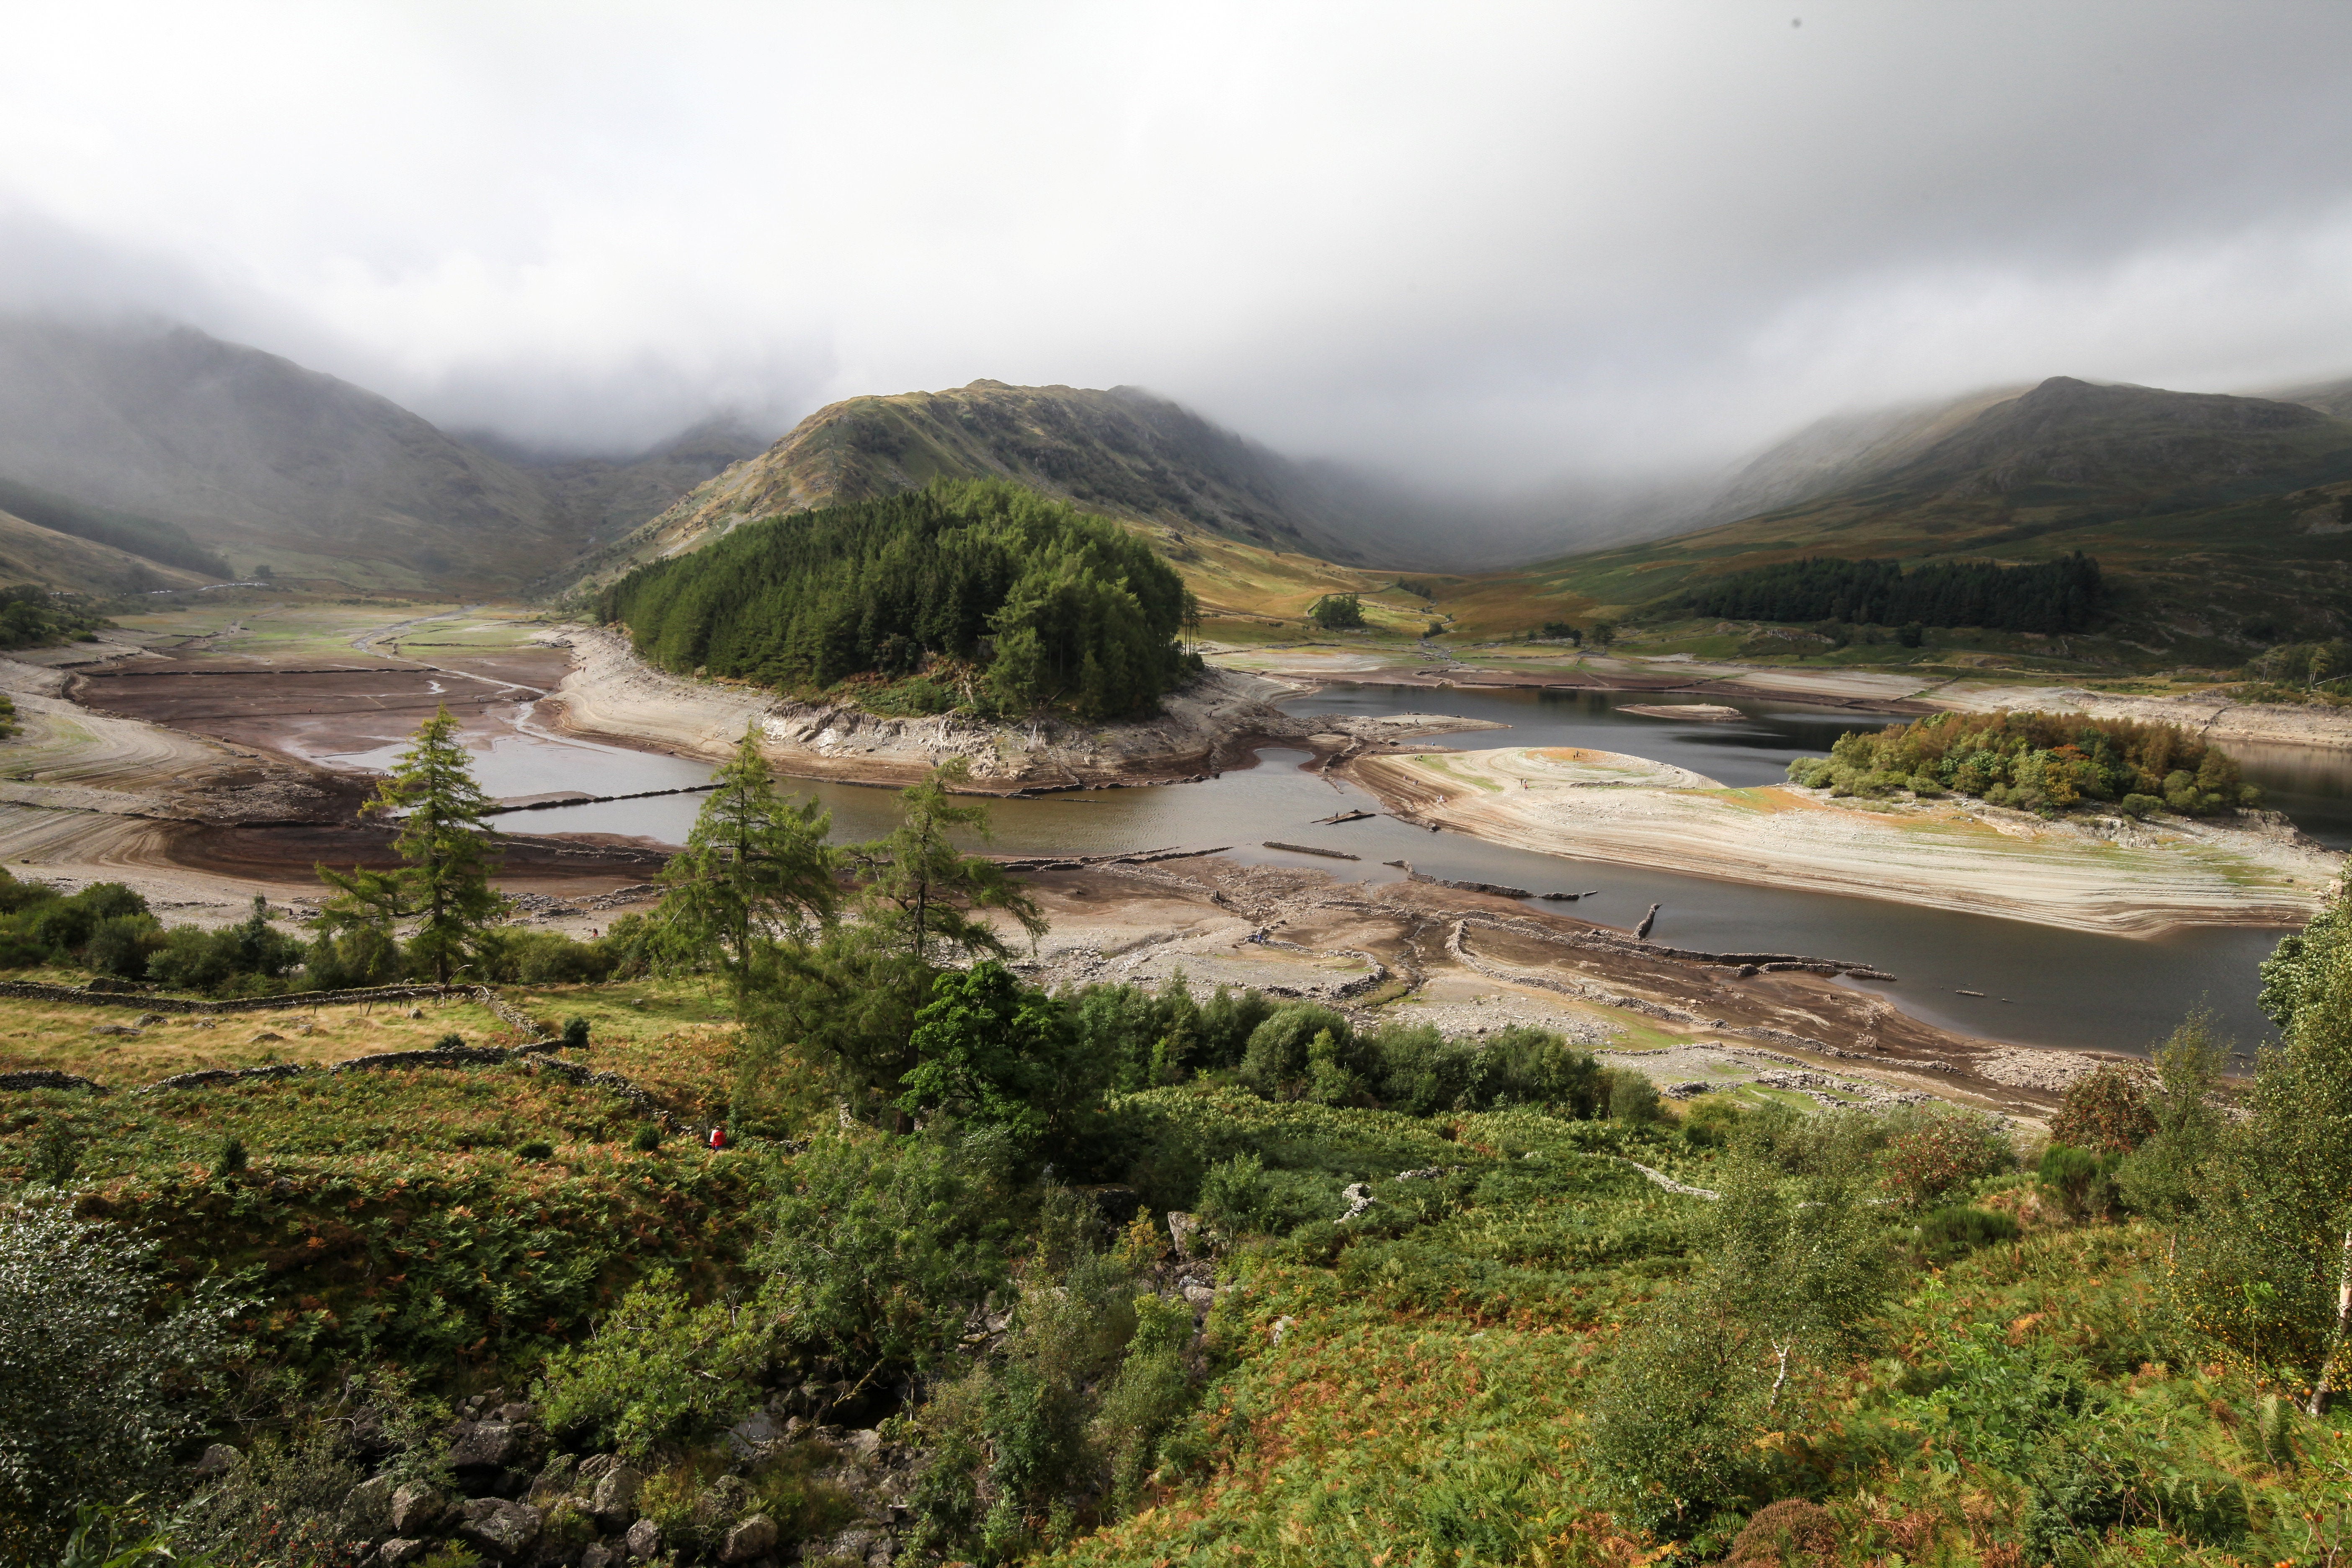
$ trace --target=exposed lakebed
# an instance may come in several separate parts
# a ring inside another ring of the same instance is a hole
[[[1630,930],[1653,902],[1664,905],[1653,935],[1677,947],[1799,952],[1867,964],[1900,976],[1894,985],[1858,982],[1916,1016],[1967,1033],[2029,1044],[2139,1051],[2201,1002],[2250,1045],[2265,1026],[2252,1004],[2255,967],[2278,933],[2249,929],[2189,929],[2152,940],[2102,936],[1886,902],[1748,886],[1550,856],[1412,827],[1384,816],[1320,826],[1315,819],[1378,804],[1355,786],[1303,770],[1305,751],[1267,747],[1255,765],[1200,784],[1062,793],[992,803],[998,852],[1081,855],[1227,845],[1233,859],[1307,865],[1341,878],[1384,883],[1405,874],[1381,862],[1402,859],[1438,878],[1598,895],[1543,908]],[[1846,730],[1892,720],[1770,700],[1739,701],[1740,720],[1687,721],[1622,712],[1621,702],[1658,706],[1659,694],[1336,685],[1283,704],[1298,714],[1440,712],[1512,726],[1431,745],[1580,745],[1657,759],[1740,786],[1779,781],[1791,757],[1822,753]],[[485,787],[508,800],[567,791],[617,795],[707,782],[710,764],[548,734],[525,721],[477,753]],[[695,816],[699,795],[555,806],[506,816],[501,826],[533,834],[624,834],[677,843]],[[798,781],[831,811],[837,838],[869,837],[886,829],[895,813],[891,791],[827,782]],[[2338,782],[2314,773],[2314,759],[2297,756],[2284,806],[2325,801]],[[1356,854],[1353,862],[1263,848],[1267,839]],[[396,747],[332,758],[342,767],[381,766]],[[2311,826],[2340,842],[2342,818],[2324,810]],[[2271,770],[2268,757],[2250,760],[2258,781]]]

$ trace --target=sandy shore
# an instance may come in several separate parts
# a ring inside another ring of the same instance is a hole
[[[1001,793],[1194,779],[1235,763],[1258,742],[1294,741],[1332,754],[1395,744],[1414,737],[1501,726],[1437,714],[1300,720],[1273,706],[1294,689],[1256,677],[1214,668],[1165,700],[1159,718],[1102,726],[1051,720],[1034,727],[990,723],[953,715],[907,719],[881,717],[845,704],[801,702],[751,685],[674,677],[638,659],[621,632],[575,625],[544,634],[549,642],[570,648],[572,668],[540,710],[561,714],[562,726],[575,733],[657,745],[691,756],[721,759],[732,753],[749,725],[759,728],[770,764],[788,775],[889,784],[909,784],[949,759],[963,758],[978,788]]]
[[[2151,936],[2179,925],[2290,925],[2308,920],[2344,861],[2268,816],[2231,823],[2072,816],[2054,822],[1958,798],[1918,803],[1843,801],[1790,785],[1729,790],[1695,773],[1632,757],[1563,747],[1361,757],[1348,771],[1397,812],[1515,847],[1759,884],[1902,902],[2113,934]]]

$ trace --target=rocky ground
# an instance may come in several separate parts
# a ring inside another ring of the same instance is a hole
[[[1235,763],[1257,742],[1287,740],[1331,755],[1388,746],[1414,737],[1496,726],[1441,715],[1299,719],[1272,706],[1292,689],[1240,672],[1213,668],[1163,700],[1161,715],[1150,720],[1097,726],[1051,719],[1032,726],[982,721],[957,715],[891,719],[844,703],[799,701],[751,685],[674,677],[639,660],[621,632],[572,625],[543,635],[572,653],[572,668],[542,707],[574,732],[661,746],[686,754],[718,759],[731,754],[748,728],[757,728],[772,764],[793,776],[890,784],[908,784],[949,759],[962,758],[977,788],[1003,792],[1196,778]]]
[[[1200,997],[1220,985],[1252,986],[1340,1007],[1363,1026],[1429,1023],[1448,1035],[1479,1035],[1516,1024],[1549,1028],[1593,1048],[1613,1052],[1701,1051],[1717,1066],[1701,1071],[1691,1056],[1612,1055],[1668,1087],[1697,1079],[1780,1087],[1843,1103],[1898,1101],[1927,1095],[2000,1111],[2025,1123],[2042,1121],[2073,1076],[2113,1057],[2000,1045],[1950,1033],[1908,1016],[1879,995],[1836,984],[1838,975],[1864,971],[1832,955],[1706,953],[1671,948],[1563,915],[1532,913],[1517,901],[1422,882],[1361,883],[1294,867],[1240,865],[1213,856],[1032,873],[1052,931],[1018,965],[1035,982],[1055,987],[1108,982],[1156,986],[1180,974]],[[1775,1079],[1788,1074],[1817,1074],[1821,1082]]]

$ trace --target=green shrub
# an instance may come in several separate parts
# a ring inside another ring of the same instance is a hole
[[[630,1141],[630,1147],[639,1152],[651,1152],[660,1148],[663,1139],[659,1127],[655,1122],[647,1121],[639,1125]]]
[[[1667,1119],[1654,1082],[1636,1068],[1603,1068],[1609,1117],[1614,1121],[1636,1126],[1654,1125]]]
[[[2116,1197],[2113,1178],[2116,1159],[2095,1151],[2053,1142],[2043,1151],[2036,1172],[2041,1186],[2057,1200],[2064,1213],[2074,1219],[2103,1216],[2116,1205]]]
[[[1241,1062],[1240,1079],[1255,1091],[1270,1098],[1295,1098],[1305,1090],[1309,1071],[1309,1049],[1318,1035],[1330,1036],[1332,1061],[1355,1059],[1353,1030],[1344,1016],[1329,1008],[1311,1004],[1294,1004],[1280,1007],[1252,1031]]]
[[[670,1269],[657,1269],[632,1289],[583,1342],[550,1356],[535,1393],[551,1429],[593,1441],[641,1465],[661,1448],[705,1435],[757,1402],[757,1391],[779,1342],[775,1310],[762,1302],[739,1307],[721,1300],[696,1306]]]
[[[1964,1191],[1978,1179],[2014,1167],[2016,1156],[1997,1120],[1985,1114],[1945,1106],[1909,1108],[1884,1121],[1888,1135],[1881,1157],[1881,1186],[1908,1209],[1924,1210]]]
[[[561,1040],[566,1048],[584,1048],[590,1045],[591,1026],[588,1019],[583,1016],[574,1016],[566,1019],[562,1029]]]
[[[213,1284],[167,1294],[158,1270],[162,1249],[118,1226],[76,1221],[59,1205],[20,1202],[0,1209],[0,1542],[64,1535],[79,1503],[110,1503],[171,1482],[176,1451],[208,1418],[203,1398],[214,1389],[230,1348],[230,1322],[244,1309]]]
[[[515,1153],[519,1159],[528,1161],[543,1161],[551,1158],[554,1152],[554,1145],[544,1140],[530,1140],[516,1147]]]
[[[754,1263],[773,1274],[768,1292],[798,1343],[856,1374],[928,1369],[954,1343],[968,1307],[1006,1277],[1003,1244],[1011,1230],[983,1139],[950,1145],[939,1139],[845,1135],[820,1137],[792,1163],[788,1189],[767,1210],[767,1237],[754,1255]]]
[[[1934,1262],[1950,1261],[1985,1246],[2016,1240],[2020,1230],[2014,1217],[2006,1214],[1967,1206],[1955,1206],[1933,1210],[1921,1216],[1912,1232],[1914,1243],[1923,1258]]]

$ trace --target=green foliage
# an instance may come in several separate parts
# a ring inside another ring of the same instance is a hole
[[[2079,1219],[2103,1217],[2114,1207],[2117,1196],[2114,1179],[2116,1160],[2114,1154],[2053,1142],[2044,1149],[2037,1166],[2037,1180],[2069,1217]]]
[[[1912,1233],[1913,1243],[1925,1261],[1943,1264],[1986,1246],[2015,1241],[2021,1230],[2015,1218],[2008,1214],[1967,1206],[1954,1206],[1937,1209],[1921,1215]]]
[[[1317,599],[1307,613],[1318,626],[1325,630],[1361,628],[1366,623],[1361,609],[1360,595],[1352,593],[1324,595]]]
[[[17,879],[0,869],[0,968],[29,967],[46,963],[77,963],[100,973],[131,980],[146,975],[151,956],[166,941],[142,896],[121,883],[96,882],[71,895],[62,895],[45,883]]]
[[[284,977],[302,963],[306,952],[302,943],[268,924],[266,900],[257,894],[250,916],[239,924],[207,931],[189,924],[163,932],[162,944],[147,954],[144,969],[146,976],[169,988],[215,994],[255,994],[285,989]]]
[[[1739,572],[1706,581],[1683,601],[1688,613],[1698,616],[1795,623],[1824,619],[1886,626],[1910,621],[1937,627],[1969,626],[2045,633],[2087,630],[2096,618],[2105,597],[2098,563],[2078,552],[2054,561],[2009,567],[1990,562],[1930,563],[1905,573],[1895,560],[1811,558]]]
[[[508,901],[490,886],[493,837],[481,824],[491,803],[476,784],[454,720],[445,706],[425,722],[377,791],[369,807],[399,821],[394,846],[404,864],[397,872],[316,870],[333,891],[318,918],[321,936],[337,937],[363,931],[386,939],[401,921],[415,921],[407,943],[411,964],[441,984],[478,963]]]
[[[79,595],[54,592],[31,584],[0,587],[0,650],[56,644],[88,637],[97,629],[112,624]]]
[[[1909,1108],[1879,1124],[1885,1136],[1881,1186],[1910,1210],[1926,1209],[1963,1193],[1979,1179],[2013,1168],[2017,1156],[1995,1117],[1947,1106]]]
[[[2235,759],[2187,730],[2168,723],[2006,710],[1989,715],[1940,714],[1873,731],[1849,731],[1836,742],[1829,758],[1795,759],[1788,767],[1790,779],[1809,788],[1829,787],[1834,795],[1885,795],[1922,779],[1934,787],[2027,810],[2061,812],[2084,802],[2123,802],[2125,810],[2154,810],[2144,802],[2158,799],[2167,810],[2202,816],[2259,802],[2259,790],[2242,783]]]
[[[945,971],[934,981],[929,1003],[918,1014],[909,1039],[914,1063],[901,1078],[898,1107],[912,1115],[945,1112],[958,1121],[1001,1129],[1024,1150],[1048,1137],[1074,1112],[1082,1112],[1098,1101],[1100,1087],[1085,1082],[1097,1064],[1080,1055],[1063,1005],[1041,990],[1025,986],[1002,964],[985,959],[968,971]]]
[[[2209,1172],[2223,1143],[2224,1122],[2213,1100],[2228,1059],[2228,1046],[2215,1038],[2213,1015],[2202,1008],[2194,1011],[2152,1052],[2158,1079],[2149,1104],[2154,1131],[2117,1167],[2116,1183],[2123,1202],[2135,1212],[2175,1218],[2196,1208],[2208,1185]]]
[[[2309,1408],[2317,1415],[2336,1387],[2352,1378],[2345,1350],[2352,1331],[2352,956],[2341,940],[2343,919],[2340,900],[2316,920],[2288,963],[2265,965],[2265,1002],[2285,1023],[2285,1042],[2262,1053],[2243,1121],[2222,1133],[2207,1191],[2181,1224],[2175,1285],[2189,1320],[2216,1343],[2258,1373],[2309,1392]]]
[[[753,1264],[770,1276],[761,1296],[784,1319],[793,1340],[822,1362],[856,1376],[929,1369],[950,1351],[971,1304],[1004,1279],[1009,1215],[990,1142],[866,1135],[821,1137],[793,1163],[786,1189],[769,1205],[765,1238],[754,1254]]]
[[[546,1362],[535,1394],[551,1427],[644,1466],[660,1450],[704,1436],[758,1403],[757,1391],[776,1351],[780,1331],[772,1310],[758,1302],[740,1304],[718,1300],[697,1305],[673,1271],[660,1268],[633,1287],[579,1345],[560,1350]]]
[[[1179,574],[1133,532],[1001,480],[971,480],[745,525],[700,552],[640,567],[604,593],[602,618],[626,625],[637,651],[665,668],[737,677],[787,689],[823,689],[858,673],[910,676],[928,658],[982,663],[995,703],[1009,713],[1064,705],[1090,720],[1142,714],[1200,667],[1173,640],[1198,613]]]
[[[900,794],[900,824],[885,838],[846,849],[844,858],[858,877],[857,910],[865,924],[921,964],[939,948],[970,956],[1004,957],[1009,951],[992,925],[972,918],[971,911],[986,909],[1008,913],[1033,940],[1046,928],[1036,905],[994,861],[960,851],[951,835],[959,831],[984,839],[989,836],[987,807],[981,804],[951,805],[950,788],[968,777],[968,765],[958,758]]]
[[[79,1503],[109,1503],[169,1479],[176,1448],[205,1424],[205,1397],[215,1389],[230,1351],[230,1322],[241,1307],[215,1282],[174,1289],[161,1268],[163,1248],[119,1226],[79,1222],[59,1205],[19,1200],[0,1210],[0,1544],[65,1531]]]
[[[676,951],[695,955],[714,954],[736,988],[739,1014],[757,973],[772,966],[779,945],[801,941],[832,919],[838,900],[835,857],[825,842],[831,818],[812,799],[788,800],[777,792],[753,726],[748,726],[733,758],[719,770],[688,834],[686,849],[666,863],[660,878],[667,889],[656,917]]]

